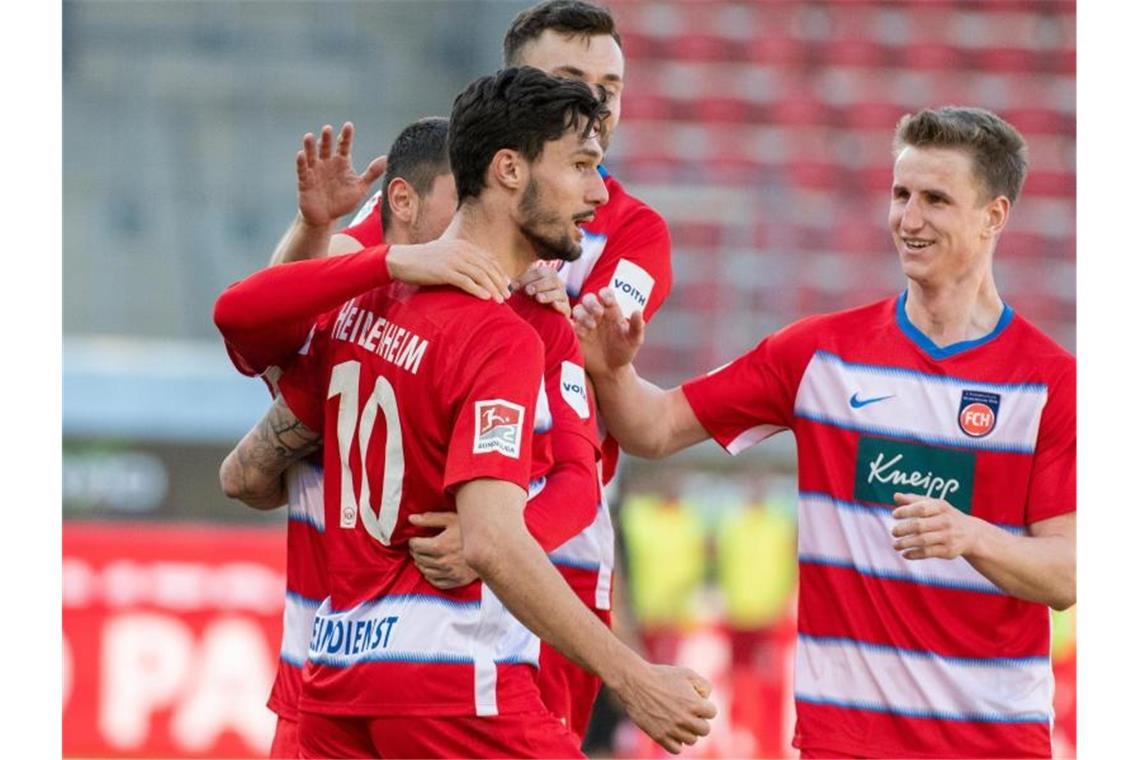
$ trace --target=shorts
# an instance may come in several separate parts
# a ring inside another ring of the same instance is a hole
[[[298,730],[298,721],[278,716],[276,728],[269,754],[270,760],[294,760],[301,757]]]
[[[566,725],[575,736],[579,747],[584,739],[601,683],[600,679],[574,663],[552,647],[543,642],[540,651],[540,665],[536,677],[543,703],[552,714]],[[611,626],[611,613],[607,610],[593,610],[607,626]]]
[[[415,716],[388,716],[384,717],[338,716],[304,712],[300,714],[301,758],[478,758],[501,757],[540,758],[584,758],[577,739],[560,721],[545,711],[484,717],[466,716],[427,717]]]

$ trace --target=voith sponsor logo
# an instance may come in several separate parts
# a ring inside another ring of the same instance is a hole
[[[517,459],[521,450],[522,428],[525,411],[524,407],[501,399],[475,402],[475,436],[473,452],[479,454],[498,452],[506,456]]]
[[[618,264],[609,286],[614,290],[617,302],[624,316],[628,317],[633,311],[642,311],[646,308],[656,280],[644,269],[631,261],[623,259]]]
[[[586,379],[583,367],[572,362],[562,361],[560,384],[562,397],[581,419],[587,419],[590,415],[586,387]]]
[[[958,416],[958,424],[963,433],[973,438],[983,437],[992,432],[996,424],[1000,402],[1000,395],[986,392],[966,390],[962,392]]]

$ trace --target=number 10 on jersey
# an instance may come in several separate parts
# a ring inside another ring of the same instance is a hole
[[[404,461],[401,428],[394,390],[387,378],[379,375],[362,409],[359,404],[361,363],[355,359],[337,364],[331,372],[327,399],[339,397],[336,432],[338,457],[340,461],[340,528],[355,529],[359,514],[367,532],[385,546],[389,545],[398,514],[403,489]],[[386,441],[380,505],[378,512],[372,510],[369,477],[365,464],[367,449],[373,433],[378,413],[382,414],[386,429]],[[357,444],[361,464],[359,500],[355,492],[350,459],[354,440]]]

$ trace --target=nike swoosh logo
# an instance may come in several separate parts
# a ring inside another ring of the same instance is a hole
[[[864,399],[858,399],[858,391],[850,397],[849,402],[850,406],[855,409],[861,408],[870,404],[889,399],[894,397],[894,395],[890,395]]]

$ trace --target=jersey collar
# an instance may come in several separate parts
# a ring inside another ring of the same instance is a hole
[[[908,293],[904,289],[896,301],[896,321],[903,334],[932,359],[939,360],[951,357],[993,341],[1005,330],[1013,319],[1014,313],[1011,307],[1003,301],[1003,309],[998,322],[991,332],[980,338],[959,342],[942,347],[938,346],[915,326],[910,321],[905,312],[905,305]]]
[[[611,175],[603,163],[598,166],[598,171],[600,175],[601,175],[603,179],[607,178]]]

